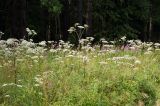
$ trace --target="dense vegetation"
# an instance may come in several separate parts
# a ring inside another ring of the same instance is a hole
[[[160,104],[160,46],[160,21],[159,0],[1,0],[0,3],[0,106],[159,106]]]
[[[44,40],[57,40],[57,41],[61,39],[65,40],[65,41],[69,39],[69,35],[67,31],[70,26],[77,22],[81,24],[81,25],[85,24],[89,24],[89,28],[85,36],[94,36],[97,40],[103,37],[114,40],[123,36],[127,36],[129,39],[138,38],[144,41],[159,41],[160,19],[160,14],[159,10],[160,0],[13,0],[1,0],[0,5],[0,30],[6,34],[1,38],[6,39],[10,37],[23,38],[27,38],[27,34],[25,30],[26,27],[33,29],[38,33],[33,39],[37,41]]]
[[[132,40],[126,41],[126,37],[123,37],[118,41],[122,43],[126,42],[127,46],[116,46],[116,41],[106,41],[102,38],[98,45],[91,46],[93,39],[92,37],[87,37],[87,39],[81,39],[79,42],[78,48],[74,49],[72,44],[63,42],[62,40],[57,44],[52,41],[47,42],[43,41],[38,43],[34,43],[31,41],[12,39],[8,39],[7,41],[1,40],[0,45],[0,104],[3,106],[73,106],[137,106],[135,105],[142,106],[155,106],[153,105],[159,106],[160,92],[160,71],[159,73],[160,65],[160,43],[144,42],[139,41],[141,40]]]

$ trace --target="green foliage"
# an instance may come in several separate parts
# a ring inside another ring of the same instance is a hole
[[[153,20],[153,29],[152,34],[154,39],[159,38],[160,18],[160,1],[156,0],[152,1],[153,0],[91,0],[89,4],[93,4],[90,6],[92,11],[90,11],[93,17],[91,19],[93,23],[91,27],[92,31],[93,32],[91,36],[95,35],[96,41],[102,37],[109,39],[117,39],[123,36],[127,36],[127,38],[132,39],[139,38],[143,39],[148,36],[149,26],[149,17],[152,16]],[[37,40],[42,40],[47,38],[48,25],[50,22],[50,27],[51,39],[57,40],[61,37],[67,40],[68,34],[65,30],[66,30],[76,22],[78,21],[79,17],[83,17],[83,23],[86,23],[88,15],[88,1],[82,0],[83,4],[82,11],[82,16],[78,16],[79,14],[79,3],[75,0],[28,0],[27,3],[27,9],[25,6],[24,9],[26,15],[24,15],[25,23],[27,23],[27,27],[29,27],[36,30],[39,36],[33,38]],[[10,37],[12,27],[11,23],[13,23],[11,18],[12,14],[12,10],[14,10],[16,17],[22,18],[16,14],[19,9],[20,2],[15,2],[13,3],[5,0],[1,0],[0,9],[0,31],[4,32],[6,36],[2,36],[2,39]],[[21,25],[25,28],[26,26]],[[16,9],[11,9],[15,7]],[[152,7],[152,10],[149,8]]]
[[[56,14],[60,14],[61,13],[62,5],[59,0],[41,0],[41,4],[44,5],[47,9],[48,7],[49,12]]]
[[[139,90],[141,94],[140,93],[140,98],[143,102],[144,100],[145,106],[153,106],[154,105],[157,98],[156,92],[156,88],[152,83],[147,80],[141,80],[139,83]]]
[[[104,30],[103,36],[107,37],[105,38],[110,38],[112,39],[117,38],[122,36],[126,36],[130,38],[136,38],[139,33],[137,32],[141,31],[134,26],[134,23],[130,23],[135,21],[134,20],[140,19],[142,21],[147,21],[149,16],[149,7],[150,5],[149,0],[141,0],[127,1],[121,0],[123,1],[103,0],[94,0],[94,19],[98,21],[95,21],[95,25],[99,24],[100,27],[98,27],[94,26],[95,33],[101,29],[102,30],[101,33]],[[143,27],[142,25],[141,27]],[[101,9],[102,8],[104,9]]]

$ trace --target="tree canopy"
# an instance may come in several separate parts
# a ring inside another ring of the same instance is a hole
[[[160,14],[159,10],[160,6],[160,0],[13,0],[15,1],[9,0],[1,0],[0,7],[0,31],[5,32],[1,39],[6,39],[10,37],[21,38],[28,38],[27,34],[25,30],[27,27],[33,29],[37,32],[37,36],[33,36],[35,40],[61,40],[59,39],[68,40],[69,38],[69,33],[67,32],[68,28],[78,22],[83,25],[88,23],[89,27],[88,30],[83,37],[88,36],[92,36],[99,40],[101,38],[112,39],[110,40],[119,38],[126,35],[128,39],[136,39],[138,38],[144,41],[160,41]]]

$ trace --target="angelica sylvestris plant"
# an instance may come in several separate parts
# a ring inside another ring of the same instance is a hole
[[[75,39],[77,36],[78,40],[79,43],[83,35],[88,28],[88,25],[87,24],[81,25],[78,23],[74,23],[76,24],[72,27],[70,27],[68,31],[69,33],[74,35],[75,37],[76,35]]]
[[[28,28],[26,28],[26,31],[28,35],[28,40],[33,38],[33,37],[37,35],[36,31],[34,30],[32,30]]]

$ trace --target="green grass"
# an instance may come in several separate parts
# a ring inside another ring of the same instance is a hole
[[[138,51],[119,51],[115,53],[103,52],[96,51],[92,52],[74,51],[77,53],[71,53],[71,50],[64,52],[60,50],[59,52],[53,53],[47,51],[38,55],[32,54],[28,54],[23,50],[18,53],[13,54],[9,56],[5,56],[2,52],[0,55],[0,104],[3,106],[136,106],[140,102],[144,103],[147,106],[153,106],[160,97],[160,52],[158,51],[147,55],[142,52]],[[132,59],[121,59],[116,61],[111,59],[114,57],[121,57],[129,54],[129,57],[137,57]],[[138,63],[134,62],[138,59]]]

